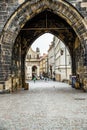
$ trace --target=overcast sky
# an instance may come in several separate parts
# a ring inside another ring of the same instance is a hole
[[[34,51],[36,51],[36,47],[39,47],[41,55],[43,55],[43,53],[47,53],[47,52],[49,48],[49,46],[53,40],[53,35],[49,33],[46,33],[42,35],[37,39],[35,41],[32,45],[33,46],[31,46]]]

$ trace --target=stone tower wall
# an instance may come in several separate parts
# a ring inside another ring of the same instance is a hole
[[[19,1],[19,0],[0,0],[0,32],[1,32],[6,22],[12,13],[16,10],[19,5],[20,7],[20,4],[22,4],[23,1],[25,1],[25,0],[22,0],[21,1],[20,3]],[[75,6],[75,9],[76,7],[78,11],[83,15],[86,20],[87,18],[87,0],[67,0],[67,2],[68,2]],[[27,0],[26,0],[26,1],[29,1]],[[32,1],[33,3],[33,0]]]
[[[2,45],[0,42],[0,54],[3,54],[1,55],[0,56],[1,60],[0,61],[0,81],[4,83],[5,80],[7,76],[6,75],[6,74],[10,75],[12,74],[11,71],[16,70],[20,70],[16,67],[18,66],[12,66],[11,62],[11,54],[12,44],[13,44],[18,32],[17,32],[20,27],[22,27],[22,20],[27,20],[27,12],[29,8],[30,10],[30,13],[36,11],[34,7],[32,9],[31,7],[31,10],[28,5],[25,11],[25,6],[20,6],[21,10],[20,12],[16,11],[15,10],[23,3],[19,3],[19,0],[0,0],[0,33],[4,35],[1,35],[1,37]],[[86,30],[83,25],[84,19],[87,20],[87,2],[83,0],[67,0],[67,2],[69,2],[74,5],[75,8],[82,14],[84,18],[81,17],[82,19],[82,23],[81,23],[80,14],[79,17],[76,15],[75,16],[76,12],[74,13],[73,11],[77,11],[71,6],[71,10],[73,10],[69,12],[69,10],[66,10],[65,6],[60,6],[62,7],[60,13],[62,12],[63,13],[65,12],[64,16],[66,13],[67,15],[67,19],[69,18],[71,22],[71,24],[76,31],[79,36],[81,40],[81,43],[87,47],[85,43],[87,43],[87,35]],[[31,1],[26,3],[36,4],[35,5],[35,7],[38,8],[41,4],[41,10],[43,6],[42,2],[43,0],[26,0],[27,1]],[[15,12],[14,17],[14,19],[10,19],[9,22],[11,21],[10,26],[7,25],[7,28],[3,28],[7,21],[10,17],[13,12]],[[23,56],[21,61],[22,63],[21,67],[22,66],[23,67],[22,70],[24,70],[24,58]],[[15,58],[15,64],[20,60],[16,59],[19,58],[15,55],[14,54]],[[80,46],[79,45],[78,50],[75,50],[75,52],[79,54],[81,49],[80,50]],[[49,0],[50,2],[48,3],[51,3],[51,1],[59,1],[63,2],[63,0]],[[81,59],[79,62],[79,56],[76,54],[78,57],[76,59],[80,65]],[[84,53],[83,55],[87,55],[85,50],[87,50],[87,49],[81,50],[85,52]],[[14,82],[13,79],[13,74],[12,77],[12,83]],[[44,2],[48,2],[48,0],[44,0],[44,1]],[[17,77],[14,79],[16,82],[16,78],[18,81]],[[55,7],[55,10],[56,8],[53,4],[53,8]],[[15,16],[16,12],[18,14]],[[20,17],[21,15],[23,16],[22,18]],[[50,6],[52,9],[51,5]],[[1,30],[4,29],[3,31]],[[26,43],[25,41],[24,44]],[[73,60],[74,62],[74,57]],[[60,5],[59,3],[58,5]],[[47,7],[49,7],[48,5]],[[24,16],[23,14],[24,12]],[[83,38],[83,42],[82,40]],[[85,59],[84,61],[86,61]],[[18,52],[19,54],[19,51]],[[23,73],[24,75],[24,72]]]

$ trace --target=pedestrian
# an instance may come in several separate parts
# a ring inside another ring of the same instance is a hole
[[[47,78],[45,76],[45,81],[47,81]]]
[[[36,79],[35,75],[33,79],[33,80],[35,84]]]

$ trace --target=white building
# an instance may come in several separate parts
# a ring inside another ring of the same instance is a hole
[[[49,71],[52,78],[56,77],[55,78],[56,80],[61,81],[64,79],[69,79],[69,78],[71,74],[71,60],[68,49],[66,47],[61,40],[60,40],[56,37],[54,37],[53,41],[49,48],[48,53],[49,68]]]
[[[34,76],[36,76],[37,80],[39,78],[40,74],[40,53],[39,48],[36,48],[36,51],[33,51],[32,48],[30,48],[26,56],[25,67],[25,71],[26,79],[33,79]]]
[[[53,41],[49,47],[48,54],[48,60],[49,72],[49,77],[52,78],[53,78],[53,73],[55,70],[55,61],[54,57],[55,59],[54,54],[54,44]]]

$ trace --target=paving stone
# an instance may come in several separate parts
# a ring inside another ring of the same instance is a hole
[[[87,130],[87,94],[85,93],[81,90],[77,90],[73,88],[67,84],[50,81],[44,82],[46,81],[36,81],[36,83],[32,83],[34,82],[32,81],[29,82],[30,88],[28,91],[21,91],[16,93],[0,95],[0,130]],[[76,98],[81,99],[81,98],[85,100],[75,100]]]

